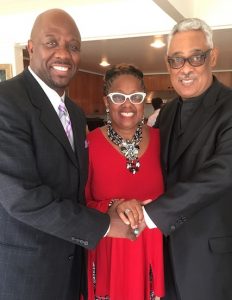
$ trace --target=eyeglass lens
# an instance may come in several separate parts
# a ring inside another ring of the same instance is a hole
[[[144,100],[145,96],[145,93],[135,93],[130,95],[126,95],[121,93],[111,93],[107,96],[109,96],[111,100],[115,103],[120,103],[120,104],[124,103],[129,97],[130,102],[135,104],[139,104],[140,103]]]
[[[181,57],[168,57],[168,61],[171,68],[178,69],[182,67],[183,67],[186,62],[187,61],[191,66],[196,67],[203,65],[207,57],[211,50],[212,49],[208,49],[208,50],[202,53],[193,55],[187,58]]]

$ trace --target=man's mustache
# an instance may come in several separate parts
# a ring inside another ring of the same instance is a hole
[[[196,79],[197,76],[194,74],[190,73],[188,74],[183,74],[178,76],[178,79],[181,80],[192,80]]]

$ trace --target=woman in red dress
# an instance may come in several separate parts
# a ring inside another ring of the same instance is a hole
[[[151,128],[143,124],[145,91],[142,72],[132,65],[120,64],[107,71],[105,76],[104,89],[104,100],[108,117],[107,125],[92,131],[88,134],[89,150],[89,176],[86,188],[86,198],[88,206],[104,212],[108,211],[114,199],[128,199],[135,198],[141,201],[158,197],[163,191],[163,181],[160,163],[160,146],[158,129]],[[157,228],[153,229],[146,228],[135,241],[118,238],[104,237],[95,249],[88,251],[88,300],[144,300],[157,299],[164,296],[163,244],[161,232]],[[118,200],[112,204],[117,206]]]

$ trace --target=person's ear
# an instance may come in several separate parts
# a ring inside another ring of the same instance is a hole
[[[210,53],[210,65],[211,67],[215,67],[216,65],[219,52],[218,48],[213,48]]]
[[[164,59],[165,61],[166,67],[169,73],[170,73],[170,66],[168,62],[168,55],[165,55]]]
[[[106,108],[108,108],[109,104],[108,103],[107,97],[105,96],[103,96],[103,100]]]
[[[27,50],[28,52],[30,60],[33,54],[33,44],[32,40],[29,40],[27,46]]]

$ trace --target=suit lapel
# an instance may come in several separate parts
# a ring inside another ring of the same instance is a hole
[[[161,111],[159,123],[160,122],[161,124],[160,129],[161,147],[161,151],[163,159],[164,166],[168,167],[168,160],[170,143],[171,135],[177,109],[178,105],[178,99],[174,99],[167,107],[164,107],[164,112],[163,116]]]
[[[217,110],[218,109],[218,105],[216,105],[217,94],[219,93],[219,86],[215,81],[216,91],[215,88],[210,88],[206,95],[203,97],[203,101],[198,108],[194,113],[190,119],[188,123],[188,125],[184,131],[183,135],[180,136],[179,139],[178,145],[174,159],[170,162],[169,163],[170,167],[173,167],[183,153],[204,127],[212,116]]]
[[[28,70],[24,72],[27,79],[25,81],[30,100],[32,104],[40,110],[40,120],[44,125],[64,147],[73,164],[77,166],[77,162],[76,157],[74,153],[60,121],[50,101],[40,86]]]
[[[41,110],[41,121],[47,128],[57,139],[63,146],[73,163],[77,166],[77,163],[75,155],[73,150],[64,130],[63,126],[58,117],[53,107],[52,106],[48,108],[45,104]],[[50,105],[51,104],[49,100],[48,100]]]
[[[75,114],[74,104],[70,99],[66,97],[65,102],[67,109],[69,112],[70,117],[72,126],[74,142],[75,152],[76,156],[78,160],[78,163],[81,169],[81,167],[83,162],[82,161],[81,156],[82,158],[83,145],[79,142],[86,139],[84,137],[77,140],[77,137],[81,137],[83,133],[82,134],[82,130],[83,124],[81,124],[80,116]]]

